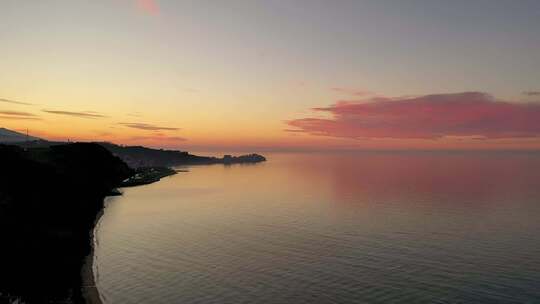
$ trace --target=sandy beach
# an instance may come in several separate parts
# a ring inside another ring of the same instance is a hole
[[[103,213],[102,209],[97,216],[95,222],[94,227],[90,234],[90,238],[92,243],[91,250],[85,260],[81,270],[81,279],[82,283],[81,290],[81,294],[83,299],[86,304],[102,304],[101,296],[96,286],[95,281],[95,276],[93,267],[94,265],[94,250],[96,245],[95,230]]]

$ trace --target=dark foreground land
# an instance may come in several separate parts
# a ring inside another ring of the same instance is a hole
[[[83,302],[80,290],[81,282],[81,265],[91,249],[90,235],[97,215],[103,207],[103,199],[115,187],[132,174],[132,170],[126,164],[98,144],[81,144],[60,145],[47,148],[25,150],[14,146],[0,146],[0,238],[2,245],[0,252],[0,303],[19,298],[25,302],[38,303],[54,301]]]
[[[196,164],[215,164],[248,163],[264,161],[264,157],[257,155],[218,158],[194,156],[185,152],[156,150],[140,147],[124,147],[99,143],[49,144],[37,147],[0,145],[0,240],[2,244],[0,248],[0,304],[20,300],[26,303],[85,303],[89,296],[81,291],[84,282],[80,272],[92,249],[92,233],[96,219],[102,210],[105,196],[118,194],[116,187],[134,186],[151,183],[177,172],[165,166]],[[165,167],[142,167],[149,164]]]

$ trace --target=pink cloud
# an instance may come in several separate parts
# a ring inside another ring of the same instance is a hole
[[[378,97],[354,102],[339,102],[329,107],[315,108],[314,111],[331,113],[332,118],[307,118],[291,120],[286,123],[302,132],[310,134],[337,137],[356,138],[438,139],[444,137],[470,137],[492,139],[501,138],[540,137],[540,103],[513,103],[496,99],[488,94],[476,92],[466,92],[464,93],[428,95],[411,97],[389,98]]]
[[[160,10],[156,0],[136,0],[137,6],[140,10],[148,14],[153,15],[158,15]]]

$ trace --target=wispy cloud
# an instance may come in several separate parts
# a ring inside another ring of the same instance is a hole
[[[33,114],[32,113],[16,111],[10,111],[0,110],[0,114],[5,115],[19,116],[30,117],[37,116]]]
[[[92,119],[99,118],[103,118],[107,117],[107,116],[91,111],[76,112],[70,111],[53,110],[49,110],[43,109],[43,112],[51,114],[64,115],[76,117]]]
[[[150,15],[158,15],[160,11],[159,6],[157,2],[157,0],[136,0],[136,4],[139,9],[143,12]]]
[[[365,90],[361,90],[349,88],[339,87],[334,87],[330,89],[332,90],[339,93],[355,96],[365,96],[374,95],[374,93],[370,91]]]
[[[4,115],[0,115],[0,119],[3,120],[40,120],[42,119],[38,117],[20,116],[14,116]]]
[[[0,98],[0,102],[13,104],[22,105],[35,105],[33,104],[24,102],[8,99]]]
[[[0,119],[5,120],[42,120],[34,114],[27,112],[16,111],[4,110],[0,110]]]
[[[134,141],[163,141],[170,142],[187,141],[187,139],[182,137],[176,136],[164,136],[161,135],[157,136],[137,136],[129,138],[129,140]]]
[[[316,135],[351,138],[364,138],[435,139],[452,136],[479,137],[490,139],[497,138],[540,137],[540,103],[513,103],[496,99],[488,94],[477,92],[466,92],[464,93],[427,95],[414,97],[390,98],[375,98],[353,102],[339,102],[328,107],[318,108],[313,110],[332,114],[332,118],[305,118],[292,120],[287,123],[298,131]]]
[[[540,91],[527,91],[523,92],[523,95],[530,96],[540,96]]]
[[[166,127],[160,126],[144,123],[127,123],[123,122],[124,123],[118,123],[126,127],[137,129],[154,131],[165,130],[181,130],[178,128],[170,127]]]

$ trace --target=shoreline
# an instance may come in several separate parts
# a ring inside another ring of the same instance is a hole
[[[97,241],[95,233],[101,218],[104,214],[107,202],[105,201],[110,195],[103,197],[103,204],[94,221],[92,228],[89,233],[89,239],[91,242],[90,251],[86,257],[84,257],[80,273],[81,281],[80,292],[80,296],[84,304],[104,304],[96,284],[94,268],[95,260],[95,246],[97,245]],[[148,178],[148,176],[143,176],[144,178],[138,182],[134,182],[130,185],[119,185],[123,187],[134,187],[158,182],[165,177],[177,174],[177,171],[169,168],[158,168],[154,174],[153,178]]]
[[[140,168],[136,169],[135,174],[122,182],[118,187],[121,188],[133,187],[150,184],[158,182],[163,178],[169,176],[177,174],[178,172],[177,170],[167,167],[148,167],[144,168]]]
[[[157,150],[140,147],[125,148],[117,146],[120,151],[129,151],[123,154],[125,161],[102,145],[95,143],[69,143],[65,144],[48,144],[25,147],[0,144],[2,171],[0,175],[0,217],[2,241],[7,244],[10,250],[0,250],[0,295],[17,294],[23,302],[34,303],[66,301],[76,303],[102,303],[104,299],[96,286],[98,275],[96,251],[98,242],[96,228],[104,212],[104,201],[107,196],[122,194],[115,188],[129,185],[136,186],[158,182],[161,178],[178,173],[174,169],[163,167],[130,168],[127,163],[139,159],[136,163],[151,162],[166,162],[197,163],[222,161],[214,158],[194,156],[186,152]],[[250,155],[241,157],[224,157],[228,163],[254,161],[258,157]],[[80,197],[77,203],[73,203],[73,197]]]
[[[103,207],[97,215],[93,227],[90,232],[89,236],[92,243],[91,248],[89,254],[85,258],[81,270],[81,285],[80,290],[82,299],[84,303],[89,304],[103,304],[99,291],[96,285],[94,269],[95,254],[95,247],[97,242],[95,236],[95,231],[102,216],[103,216],[105,207],[105,202]]]
[[[96,285],[96,278],[94,270],[95,260],[95,250],[97,243],[96,235],[95,233],[101,218],[104,214],[107,202],[106,201],[107,197],[115,194],[114,188],[109,195],[104,197],[103,200],[103,204],[96,216],[93,226],[88,235],[91,242],[89,254],[85,257],[84,257],[80,272],[81,281],[80,292],[80,296],[83,303],[88,304],[104,304],[100,293]],[[139,169],[139,173],[123,181],[119,187],[135,187],[159,182],[162,178],[178,174],[180,172],[189,172],[185,170],[179,170],[168,167],[147,167],[149,168]],[[133,178],[134,176],[139,178]]]

